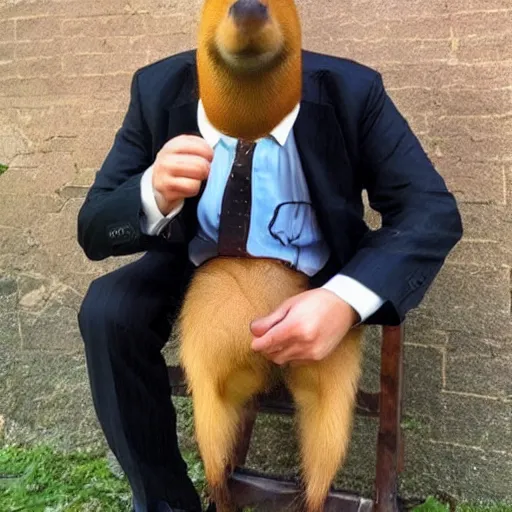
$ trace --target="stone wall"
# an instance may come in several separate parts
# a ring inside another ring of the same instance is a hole
[[[301,0],[306,48],[356,59],[381,71],[390,94],[409,121],[458,200],[464,218],[465,235],[420,308],[410,316],[407,335],[406,372],[407,469],[403,481],[404,494],[415,495],[439,491],[466,498],[502,499],[512,497],[512,351],[510,271],[512,258],[512,0]],[[86,191],[111,144],[127,105],[131,75],[137,68],[164,56],[193,46],[199,0],[0,0],[0,162],[10,167],[0,178],[0,416],[4,416],[6,438],[17,440],[57,440],[62,446],[88,446],[101,443],[91,406],[75,315],[90,280],[126,261],[121,259],[98,264],[87,261],[76,243],[76,216]],[[341,481],[363,489],[371,485],[373,426],[358,421],[349,465]],[[368,343],[367,378],[372,381],[377,367],[375,343]],[[254,455],[255,462],[280,464],[275,452],[262,450]],[[271,436],[271,430],[263,427],[258,435]]]

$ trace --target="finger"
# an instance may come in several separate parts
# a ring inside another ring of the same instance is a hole
[[[297,358],[297,347],[292,345],[287,349],[282,351],[267,355],[267,358],[276,364],[282,366],[289,363],[293,361]]]
[[[209,174],[211,165],[209,161],[201,156],[186,154],[169,154],[161,157],[159,164],[163,166],[166,171],[176,177],[184,177],[202,180],[206,180]]]
[[[164,181],[161,187],[158,187],[165,198],[167,196],[166,192],[170,195],[177,195],[183,197],[194,197],[199,193],[201,185],[201,181],[193,179],[180,177],[178,178],[172,178]]]
[[[271,329],[285,318],[291,308],[291,304],[285,302],[275,310],[269,315],[265,317],[260,318],[253,321],[250,326],[251,333],[256,337],[261,337]]]
[[[212,162],[214,153],[213,148],[201,137],[193,135],[182,135],[172,139],[165,144],[160,151],[163,154],[171,153],[180,154],[192,154],[203,157]]]
[[[286,317],[276,324],[263,335],[264,336],[253,338],[252,347],[255,351],[268,353],[275,351],[276,347],[285,347],[291,342],[294,331],[294,322],[288,320],[288,316],[284,316]]]

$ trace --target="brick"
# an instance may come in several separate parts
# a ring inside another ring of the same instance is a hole
[[[146,33],[146,16],[142,15],[122,15],[120,16],[110,16],[87,18],[67,19],[62,22],[62,32],[64,36],[83,36],[94,37],[117,36],[132,36]]]
[[[508,89],[484,90],[471,89],[440,89],[436,94],[440,113],[447,115],[480,115],[487,116],[496,114],[501,115],[510,113],[512,101],[512,90]]]
[[[135,12],[125,0],[108,0],[108,2],[99,2],[95,0],[24,0],[21,2],[12,2],[0,4],[0,15],[1,19],[14,18],[43,17],[54,16],[76,17],[105,15],[125,13],[128,14]]]
[[[445,137],[454,137],[467,135],[474,139],[478,139],[487,136],[508,135],[512,135],[512,114],[501,116],[442,116],[428,120],[433,133],[441,134]]]
[[[89,151],[102,151],[105,153],[112,145],[116,131],[118,130],[120,125],[118,125],[114,128],[109,129],[103,128],[91,128],[87,126],[81,127],[79,130],[79,135],[75,140],[74,147],[78,150],[79,154],[82,153],[86,154]]]
[[[456,86],[477,89],[495,89],[508,87],[510,83],[509,66],[508,62],[475,63],[471,65],[446,63],[400,63],[386,63],[380,64],[378,69],[382,74],[386,85],[392,87],[422,87],[439,89]]]
[[[512,243],[508,240],[504,240],[501,244],[500,242],[480,241],[468,241],[462,240],[456,247],[449,257],[449,261],[453,263],[483,266],[490,265],[496,267],[504,265],[512,266]]]
[[[11,79],[17,77],[16,63],[13,61],[0,61],[0,82],[3,80],[7,79]]]
[[[424,135],[428,133],[430,129],[429,124],[427,119],[427,115],[423,114],[416,115],[412,114],[412,115],[407,116],[407,121],[413,131],[417,135]]]
[[[54,76],[61,73],[61,59],[57,57],[47,57],[43,58],[38,58],[19,60],[16,62],[17,72],[19,77],[22,78],[43,77]]]
[[[46,57],[60,56],[62,52],[62,39],[56,39],[48,41],[26,42],[16,42],[15,52],[16,58],[19,59]]]
[[[146,46],[142,41],[145,36],[126,36],[104,37],[97,37],[77,36],[62,39],[62,54],[97,54],[118,53],[141,52],[147,50]]]
[[[455,37],[464,38],[470,37],[489,36],[489,27],[492,27],[492,35],[494,36],[499,34],[512,33],[512,9],[505,11],[478,12],[460,13],[451,15],[451,25]]]
[[[439,108],[438,105],[440,104],[439,100],[435,97],[435,92],[431,89],[420,87],[401,88],[387,87],[387,92],[400,110],[404,116],[408,117],[409,113],[414,114],[420,114],[429,113]]]
[[[100,2],[93,0],[68,0],[64,1],[58,0],[51,0],[49,7],[49,12],[55,16],[74,17],[84,17],[106,15],[116,15],[124,13],[129,14],[135,12],[130,7],[129,3],[124,0],[111,0]]]
[[[64,76],[53,79],[49,86],[53,93],[57,93],[65,95],[85,95],[89,97],[98,95],[99,98],[102,95],[107,95],[111,98],[113,93],[119,93],[123,94],[125,98],[129,96],[129,90],[132,77],[131,73],[101,76]],[[121,103],[126,107],[126,99]]]
[[[0,315],[12,314],[16,312],[18,299],[17,295],[18,289],[17,283],[15,279],[11,277],[3,276],[0,280],[0,308],[1,312]]]
[[[167,14],[170,12],[176,12],[184,9],[184,4],[179,0],[131,0],[130,5],[134,12],[142,14],[150,13],[153,15]],[[197,13],[199,8],[200,8],[201,2],[196,1],[188,4],[188,10]]]
[[[359,34],[354,34],[354,38],[378,40],[384,38],[388,38],[394,40],[425,40],[442,39],[447,40],[451,37],[449,27],[444,18],[440,16],[389,20],[383,21],[379,20],[368,25],[358,25],[359,29]],[[337,31],[345,36],[345,30],[346,24]]]
[[[512,205],[512,166],[508,166],[506,169],[505,174],[506,202],[508,206]],[[512,218],[509,219],[512,221]]]
[[[16,32],[18,41],[49,40],[53,39],[59,36],[61,32],[61,20],[53,17],[41,17],[39,18],[19,19],[17,22]]]
[[[469,11],[476,11],[481,12],[483,4],[481,0],[452,0],[446,4],[447,9],[451,12],[462,12],[466,13]],[[489,11],[496,10],[506,10],[510,9],[510,0],[485,0],[485,9]]]
[[[400,62],[401,64],[425,62],[442,62],[447,61],[450,55],[451,45],[449,41],[439,40],[422,40],[414,41],[394,40],[376,41],[351,41],[347,43],[348,52],[347,56],[352,59],[377,65],[387,62]]]
[[[82,168],[79,172],[73,179],[70,186],[78,188],[83,188],[87,190],[93,183],[98,169],[96,168]],[[85,197],[85,194],[81,193],[78,195],[81,197]]]
[[[32,78],[20,79],[14,78],[16,79],[9,79],[2,81],[2,84],[0,88],[0,96],[36,96],[48,94],[52,93],[51,85],[49,79],[43,78]]]
[[[47,1],[33,0],[27,0],[20,2],[5,2],[0,3],[0,18],[2,19],[26,17],[47,16],[50,14],[50,8],[51,2]]]
[[[15,24],[14,20],[0,20],[0,41],[4,42],[9,41],[14,41],[15,37]]]
[[[80,122],[81,126],[88,130],[99,128],[114,131],[120,127],[125,114],[124,110],[116,110],[100,111],[95,109],[88,111],[82,111],[80,115]]]
[[[382,20],[413,19],[416,17],[431,17],[433,12],[441,16],[448,12],[448,2],[441,0],[432,0],[428,2],[424,0],[409,0],[405,9],[403,2],[383,2],[379,0],[365,0],[351,3],[351,13],[354,18],[362,22],[370,22],[377,19]]]
[[[12,130],[10,134],[0,136],[0,163],[3,162],[10,163],[13,157],[14,157],[20,153],[28,150],[29,143],[26,138],[21,134],[19,130]]]
[[[512,366],[512,338],[499,340],[494,340],[483,337],[476,337],[463,333],[452,333],[449,337],[446,370],[446,389],[452,391],[470,393],[486,396],[503,397],[512,396],[512,380],[508,377]]]
[[[9,191],[10,194],[51,194],[55,193],[68,182],[73,172],[73,167],[70,163],[71,157],[63,153],[49,153],[55,156],[55,165],[50,169],[42,166],[30,169],[18,168],[11,169],[2,176],[2,190]]]
[[[463,219],[465,236],[465,240],[474,240],[489,241],[500,244],[509,237],[512,219],[510,219],[508,209],[502,206],[473,204],[460,203],[459,207]]]
[[[475,39],[467,39],[460,41],[457,53],[457,57],[458,61],[472,63],[477,62],[494,62],[498,63],[512,58],[512,33],[504,36],[497,36],[493,35],[488,37]]]
[[[32,225],[42,221],[48,213],[55,213],[59,211],[62,206],[63,202],[60,198],[54,195],[14,194],[6,194],[3,187],[0,193],[0,204],[2,207],[2,224],[14,228],[25,228],[27,224],[26,213],[31,212],[31,221]]]
[[[174,14],[163,16],[151,16],[147,18],[146,25],[147,35],[160,35],[164,34],[169,35],[183,35],[188,37],[192,33],[195,37],[196,31],[196,27],[192,25],[196,22],[189,16],[187,16],[182,13],[172,13]]]
[[[149,62],[155,62],[155,61],[166,57],[172,54],[187,50],[192,46],[192,43],[183,36],[177,35],[157,35],[155,36],[149,35],[144,38],[144,42],[149,50]]]
[[[446,264],[429,291],[420,307],[419,313],[432,318],[435,329],[443,331],[455,331],[470,332],[475,335],[500,338],[509,336],[512,328],[510,310],[511,303],[510,288],[510,270],[506,268],[488,268],[473,266]]]
[[[15,114],[13,121],[27,137],[36,143],[58,137],[76,137],[79,126],[80,108],[71,106],[65,106],[54,105],[44,108],[17,108]],[[29,161],[31,165],[39,165],[37,158],[30,155],[24,155],[25,166]]]
[[[505,453],[498,453],[487,450],[476,450],[460,443],[454,444],[435,443],[430,441],[420,434],[414,436],[407,432],[405,447],[405,471],[401,478],[403,491],[399,494],[409,493],[411,497],[436,495],[441,491],[443,495],[452,497],[457,503],[464,502],[475,503],[503,501],[509,500],[510,494],[510,481],[502,475],[509,475],[512,471],[512,457]],[[436,417],[432,422],[438,421]]]
[[[10,61],[14,59],[15,51],[15,47],[14,43],[0,43],[0,62],[5,61]]]
[[[108,151],[105,149],[89,149],[85,151],[78,151],[75,155],[76,164],[78,168],[98,168],[102,165],[107,155]],[[113,143],[113,139],[109,142]]]
[[[410,346],[406,346],[404,356],[404,412],[407,416],[424,417],[433,417],[437,411],[438,407],[438,399],[442,386],[442,355],[440,350],[430,347]]]
[[[435,155],[449,159],[460,158],[466,161],[473,161],[478,162],[494,160],[501,162],[512,160],[512,146],[507,139],[507,136],[503,134],[497,135],[482,135],[478,136],[466,134],[448,137],[442,132],[432,132],[428,141],[433,150]],[[503,176],[503,169],[498,172]],[[427,142],[426,138],[422,139]]]
[[[146,64],[146,53],[141,53],[117,54],[113,54],[64,55],[62,59],[63,73],[69,75],[102,75],[113,74],[122,72],[131,73]]]
[[[23,169],[41,170],[49,172],[53,172],[53,169],[59,165],[62,167],[68,167],[70,171],[73,167],[72,159],[70,154],[60,153],[46,153],[33,151],[29,153],[21,154],[15,157],[10,164],[9,172],[18,168]]]
[[[512,446],[512,402],[507,403],[490,399],[448,394],[443,394],[441,398],[441,408],[436,420],[432,425],[432,440],[455,443],[487,449],[493,449],[497,446]]]

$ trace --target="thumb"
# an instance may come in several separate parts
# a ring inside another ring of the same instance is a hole
[[[288,313],[291,308],[291,303],[285,302],[269,315],[255,320],[250,324],[250,329],[253,336],[258,338],[263,336],[273,327],[284,319]]]

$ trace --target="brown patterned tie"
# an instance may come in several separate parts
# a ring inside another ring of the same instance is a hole
[[[222,203],[219,228],[218,247],[218,255],[235,257],[248,256],[247,249],[247,242],[249,231],[251,211],[251,178],[253,157],[256,143],[238,140],[235,157],[231,172],[227,181]]]

